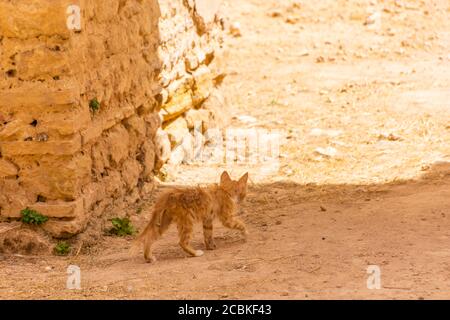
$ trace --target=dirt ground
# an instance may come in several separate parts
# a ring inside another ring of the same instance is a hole
[[[240,23],[240,37],[226,35],[225,71],[227,75],[220,90],[227,97],[235,127],[277,129],[286,131],[286,142],[281,146],[280,169],[270,175],[261,175],[258,167],[226,167],[236,176],[246,170],[250,171],[252,182],[242,216],[251,233],[246,243],[237,234],[217,225],[216,234],[218,248],[199,258],[187,258],[178,246],[175,227],[155,246],[156,264],[146,264],[141,256],[130,256],[128,252],[133,239],[102,236],[89,252],[67,257],[43,256],[0,256],[0,298],[105,299],[335,299],[401,299],[450,299],[450,150],[450,5],[448,1],[359,1],[351,0],[289,1],[227,0],[224,9],[227,24]],[[161,185],[191,185],[216,181],[223,168],[191,165],[182,167]],[[70,264],[81,267],[81,290],[66,290],[67,268]],[[141,229],[149,218],[151,201],[133,210],[132,221]],[[367,267],[377,265],[381,271],[381,289],[367,289]],[[193,242],[196,247],[202,248],[202,235],[199,229]]]

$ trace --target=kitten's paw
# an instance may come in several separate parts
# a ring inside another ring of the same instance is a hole
[[[217,247],[214,241],[210,241],[212,242],[207,242],[206,245],[207,250],[213,250],[217,248]]]
[[[145,258],[147,263],[155,263],[157,261],[156,257],[152,255],[150,258]]]
[[[204,255],[204,252],[201,250],[196,250],[195,253],[195,257],[200,257]]]

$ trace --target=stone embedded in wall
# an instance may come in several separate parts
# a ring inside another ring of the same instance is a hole
[[[208,31],[212,24],[215,20],[220,8],[222,0],[186,0],[193,14],[193,18],[196,25],[199,33],[203,34]]]
[[[169,160],[171,153],[171,148],[172,148],[168,133],[165,131],[161,129],[159,129],[155,137],[155,146],[156,150],[155,154],[156,156],[155,169],[158,170]]]
[[[189,134],[189,129],[186,120],[182,117],[178,117],[178,118],[168,123],[164,128],[164,130],[168,133],[169,139],[171,143],[172,148],[173,148],[178,145],[182,142],[185,136]]]
[[[211,125],[213,117],[213,115],[211,111],[206,109],[191,109],[185,114],[185,118],[187,123],[187,127],[191,130],[195,129],[199,126],[202,133],[203,133],[208,130],[210,125]]]
[[[74,137],[67,140],[55,141],[32,141],[28,140],[24,141],[3,141],[1,147],[2,145],[2,155],[6,157],[11,157],[25,155],[46,155],[44,154],[60,155],[60,156],[73,154],[78,151],[81,147],[81,136],[75,135]]]
[[[169,99],[167,103],[162,106],[163,123],[174,119],[180,116],[191,108],[194,104],[193,96],[194,94],[192,89],[194,84],[188,85],[179,85],[177,83],[173,83],[178,85],[177,88],[169,93]]]
[[[50,200],[57,200],[72,201],[80,196],[82,186],[89,182],[91,179],[92,160],[89,154],[78,152],[72,155],[67,155],[61,156],[56,154],[40,156],[22,156],[14,158],[15,163],[20,169],[18,179],[21,186],[28,194],[33,195],[36,200],[38,196],[42,196]],[[34,203],[25,203],[23,207],[32,205]]]
[[[0,25],[1,35],[9,38],[26,39],[42,36],[46,37],[57,36],[61,36],[65,38],[69,37],[70,33],[66,25],[66,13],[67,7],[74,1],[64,0],[59,1],[49,0],[28,0],[26,1],[4,1],[0,3]]]
[[[17,175],[18,173],[18,169],[13,163],[9,161],[4,159],[0,159],[0,178],[13,177]]]
[[[54,203],[45,203],[39,202],[34,204],[29,207],[30,209],[35,210],[46,216],[53,218],[74,218],[84,211],[84,203],[80,197],[78,200],[70,202],[63,202],[57,201]]]
[[[52,219],[48,221],[42,225],[42,229],[44,230],[53,237],[61,239],[62,238],[69,238],[83,231],[88,223],[89,216],[83,211],[79,211],[75,218],[71,220],[67,221],[63,220],[56,220]]]
[[[30,111],[30,109],[38,108],[41,112],[43,108],[49,108],[54,109],[63,108],[68,105],[72,105],[77,103],[79,99],[79,94],[76,86],[70,86],[68,83],[63,86],[50,87],[39,83],[24,83],[20,88],[8,88],[0,90],[0,107],[3,113],[14,112],[18,112],[25,108]],[[5,85],[8,81],[4,81]]]
[[[153,142],[149,141],[146,141],[142,146],[141,150],[141,154],[139,155],[137,159],[141,162],[143,169],[143,177],[146,183],[147,182],[152,182],[153,175],[153,171],[155,166],[156,154],[156,148]]]
[[[206,24],[210,24],[213,23],[219,11],[221,4],[222,0],[194,0],[196,11],[197,11],[199,16],[203,19]]]
[[[128,191],[132,190],[137,186],[139,178],[140,177],[143,170],[142,167],[139,162],[135,159],[129,158],[124,162],[122,170],[121,169],[122,178]]]

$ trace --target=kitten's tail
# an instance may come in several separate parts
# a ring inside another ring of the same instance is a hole
[[[145,247],[147,246],[149,242],[152,242],[157,239],[161,235],[163,231],[167,229],[171,219],[168,218],[166,213],[164,209],[156,205],[154,211],[150,221],[146,227],[138,236],[133,242],[130,251],[130,255],[136,255],[140,248],[140,246],[143,242]]]

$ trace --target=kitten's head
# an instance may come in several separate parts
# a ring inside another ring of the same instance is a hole
[[[224,171],[221,176],[220,183],[220,187],[226,191],[230,196],[234,198],[239,202],[243,201],[246,196],[247,192],[248,173],[245,174],[237,181],[232,180],[227,171]]]

